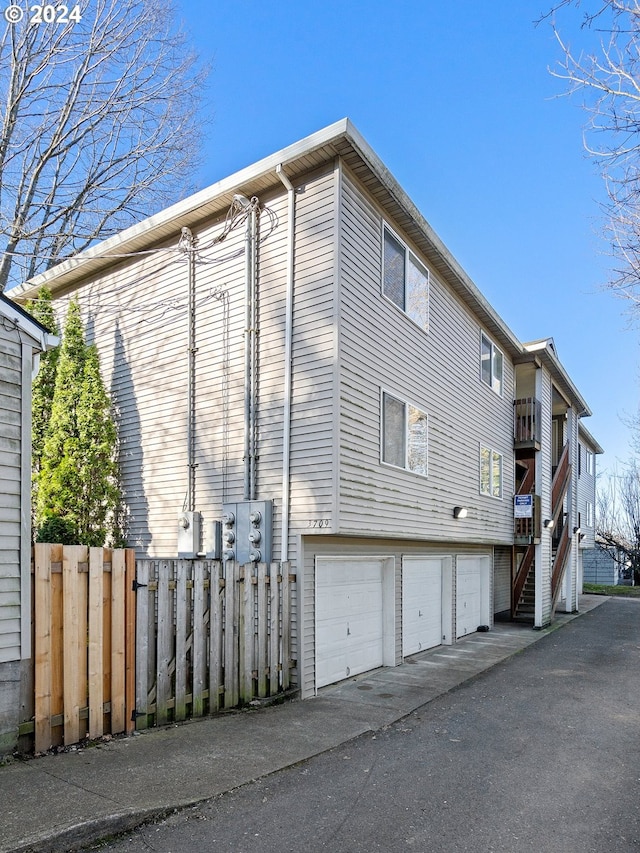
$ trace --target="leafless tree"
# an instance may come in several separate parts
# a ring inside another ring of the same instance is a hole
[[[598,542],[606,547],[619,564],[632,567],[635,584],[640,584],[640,466],[634,459],[625,469],[622,474],[617,474],[610,478],[606,487],[599,490],[598,497],[596,538]]]
[[[632,311],[637,314],[640,310],[640,0],[561,0],[542,18],[551,20],[563,57],[552,73],[566,81],[568,93],[580,93],[589,116],[585,132],[585,143],[587,150],[601,168],[607,187],[608,201],[605,205],[608,230],[614,263],[610,286],[616,294],[630,300]],[[577,47],[572,46],[558,20],[558,13],[567,11],[570,6],[582,13],[581,25],[571,38],[579,43]]]
[[[206,73],[198,68],[196,56],[187,48],[185,36],[174,28],[171,4],[144,0],[79,0],[78,6],[34,6],[25,0],[12,0],[5,11],[6,26],[0,40],[0,249],[0,291],[48,268],[100,238],[107,237],[191,189],[192,170],[198,156],[200,136],[196,113]]]

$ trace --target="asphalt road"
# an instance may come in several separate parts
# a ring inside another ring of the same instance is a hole
[[[640,850],[640,600],[612,599],[481,676],[374,735],[369,734],[321,756],[224,795],[200,807],[180,813],[99,848],[116,853],[186,853],[192,851],[247,853],[397,851],[499,853],[608,853]]]

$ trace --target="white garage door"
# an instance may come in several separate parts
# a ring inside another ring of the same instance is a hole
[[[362,558],[352,559],[319,557],[316,561],[316,686],[321,687],[383,665],[383,559]]]
[[[403,656],[411,655],[419,651],[439,645],[442,641],[442,562],[441,558],[403,557],[403,581],[402,585],[403,605],[403,632]]]
[[[481,614],[481,603],[483,558],[462,556],[458,556],[456,572],[456,637],[461,637],[476,631],[478,626],[482,623]]]

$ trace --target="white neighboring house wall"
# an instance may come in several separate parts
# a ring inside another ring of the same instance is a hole
[[[292,652],[298,667],[294,678],[305,696],[315,693],[316,565],[335,565],[334,558],[349,557],[350,569],[369,558],[384,561],[383,604],[385,662],[402,660],[402,556],[443,560],[443,642],[454,642],[456,562],[493,568],[493,554],[500,549],[500,580],[505,576],[504,559],[513,542],[514,451],[513,438],[514,363],[527,352],[467,276],[350,122],[346,119],[230,177],[59,266],[19,290],[22,299],[46,283],[63,312],[71,295],[79,300],[90,338],[98,344],[105,380],[114,401],[118,421],[124,494],[129,510],[129,543],[148,556],[175,556],[178,515],[184,505],[188,482],[188,400],[192,393],[196,467],[195,507],[207,519],[221,518],[224,503],[242,501],[244,473],[246,232],[242,225],[219,242],[234,195],[258,198],[261,205],[256,316],[257,366],[256,499],[273,499],[273,560],[286,552],[296,577]],[[420,327],[382,293],[383,230],[386,225],[429,274],[428,328]],[[427,472],[421,475],[382,459],[382,401],[385,393],[427,414]],[[189,265],[178,244],[184,226],[195,236],[195,372],[189,378]],[[501,494],[483,494],[480,488],[480,448],[490,448],[501,463]],[[481,335],[501,355],[503,368],[499,390],[481,381]],[[489,626],[493,620],[493,570],[482,588],[482,621]],[[550,377],[545,386],[550,413],[552,394]],[[465,517],[454,519],[453,507],[464,507]],[[293,260],[293,294],[289,292],[291,256]],[[501,610],[509,596],[500,588]],[[290,398],[289,433],[284,422]]]
[[[47,333],[43,327],[5,296],[0,293],[0,755],[11,752],[16,747],[21,703],[21,684],[28,677],[31,654],[31,602],[30,587],[31,527],[31,396],[32,381],[37,371],[40,353],[57,344],[57,339]]]
[[[580,545],[579,550],[578,581],[579,591],[582,591],[582,584],[585,579],[584,565],[588,557],[592,564],[595,552],[596,530],[596,493],[597,471],[597,457],[603,454],[604,450],[581,422],[578,437],[579,445],[577,467],[577,520],[576,524],[579,528]]]

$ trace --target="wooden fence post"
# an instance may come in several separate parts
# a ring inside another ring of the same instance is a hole
[[[257,567],[257,660],[256,664],[257,674],[257,694],[260,699],[267,696],[267,669],[268,665],[267,656],[268,630],[268,602],[269,580],[266,563],[259,563]]]
[[[188,609],[189,605],[187,591],[187,584],[189,563],[184,560],[178,560],[176,571],[176,586],[175,599],[176,615],[175,638],[175,698],[174,717],[176,721],[183,721],[186,717],[187,674],[186,663],[187,655]]]
[[[149,579],[150,561],[142,560],[136,563],[136,652],[135,673],[136,679],[135,698],[135,729],[148,728],[148,680],[150,639],[149,634],[149,592],[148,587]]]
[[[50,581],[51,545],[45,544],[36,544],[34,549],[35,573],[35,588],[34,603],[36,620],[34,645],[36,662],[34,675],[35,691],[35,753],[43,752],[51,746],[51,729],[52,643],[51,620],[51,585]]]
[[[243,703],[249,703],[253,697],[253,658],[254,636],[254,597],[253,564],[245,564],[244,569],[244,583],[242,589],[242,596],[240,604],[240,617],[238,658],[240,671],[239,678],[239,700]]]
[[[205,579],[204,564],[201,560],[195,560],[193,564],[193,614],[192,647],[192,716],[202,716],[204,712],[204,694],[206,663],[205,595],[204,584]]]
[[[272,563],[270,567],[269,606],[269,693],[273,696],[278,693],[280,673],[279,668],[280,640],[280,594],[279,563]]]
[[[125,670],[125,722],[127,734],[135,731],[136,715],[136,648],[137,644],[136,627],[136,594],[134,584],[136,577],[135,551],[131,550],[125,550],[125,655],[126,659]]]
[[[238,704],[238,662],[237,658],[238,638],[238,615],[237,611],[239,576],[239,564],[227,560],[225,564],[225,601],[224,624],[224,681],[225,685],[224,702],[225,709],[232,708]]]
[[[220,690],[222,683],[222,663],[223,647],[222,643],[223,591],[221,573],[221,563],[213,560],[210,565],[210,602],[209,625],[210,634],[209,641],[209,713],[220,711]]]
[[[88,685],[89,717],[88,732],[90,738],[94,739],[101,736],[104,732],[103,707],[104,702],[103,689],[103,642],[104,638],[103,609],[103,576],[104,572],[102,547],[90,547],[88,551],[89,560],[88,597],[89,601],[88,618],[88,670],[87,677]]]
[[[156,725],[165,725],[168,721],[168,701],[171,693],[170,674],[169,668],[172,657],[172,610],[169,583],[172,564],[167,560],[161,560],[158,564],[157,597],[157,642],[156,675]]]
[[[80,710],[85,704],[87,692],[87,618],[83,604],[87,597],[88,576],[86,572],[80,572],[80,562],[87,562],[87,548],[83,546],[63,546],[63,577],[64,645],[66,651],[64,665],[64,737],[66,745],[79,742],[81,735]]]
[[[290,683],[290,666],[291,646],[290,642],[291,624],[291,600],[290,577],[290,562],[283,562],[281,565],[282,579],[282,615],[281,620],[282,642],[282,690],[285,691],[289,689]]]
[[[125,631],[125,614],[126,600],[125,577],[125,550],[119,549],[111,552],[111,643],[110,647],[111,669],[111,677],[110,698],[111,712],[110,729],[112,734],[124,732],[126,728],[125,717],[125,692],[126,670]]]

